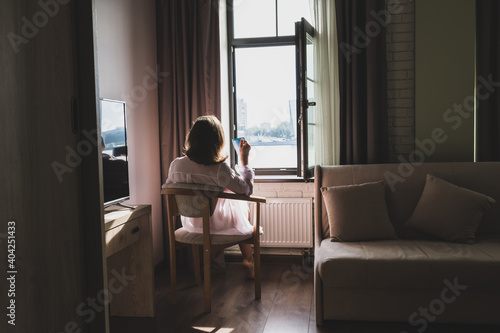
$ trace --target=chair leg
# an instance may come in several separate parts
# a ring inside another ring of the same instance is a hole
[[[174,226],[174,219],[176,214],[175,201],[174,196],[168,194],[167,199],[167,210],[168,218],[167,223],[168,233],[168,237],[170,253],[170,267],[171,289],[171,300],[172,304],[176,304],[177,299],[176,298],[176,246]]]
[[[211,271],[210,266],[211,264],[210,259],[211,261],[211,256],[210,252],[211,252],[210,246],[208,247],[204,247],[203,251],[204,253],[204,298],[205,312],[210,313],[211,311]]]
[[[170,246],[170,269],[171,289],[171,300],[172,304],[176,304],[176,263],[175,244],[175,240],[172,240]]]
[[[197,245],[192,245],[192,246],[193,266],[195,279],[196,284],[199,285],[201,284],[200,262],[199,250],[199,246]]]
[[[204,281],[204,290],[205,312],[210,313],[211,311],[211,248],[210,225],[209,223],[210,213],[210,206],[206,205],[203,210],[203,241]]]
[[[255,278],[254,276],[255,284],[255,299],[261,299],[261,269],[260,246],[260,204],[256,203],[255,207],[255,211],[256,225],[254,231],[254,272]]]
[[[260,249],[260,241],[257,235],[257,237],[254,242],[254,272],[255,294],[255,299],[260,299],[261,297],[261,270]]]

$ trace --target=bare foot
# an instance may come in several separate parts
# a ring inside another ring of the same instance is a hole
[[[253,256],[251,260],[245,259],[244,258],[242,263],[244,267],[245,266],[247,270],[247,277],[250,279],[254,279],[254,263]]]

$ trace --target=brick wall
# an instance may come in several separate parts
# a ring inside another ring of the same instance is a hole
[[[415,132],[415,54],[414,50],[415,42],[415,10],[414,1],[410,0],[399,0],[402,9],[400,13],[391,15],[391,20],[387,27],[387,51],[388,85],[389,143],[390,162],[400,162],[399,155],[405,158],[414,150]],[[390,2],[394,3],[394,0],[386,0],[386,4]]]
[[[314,182],[307,183],[303,182],[292,182],[290,183],[254,183],[254,194],[258,196],[263,196],[267,198],[310,198],[314,197]]]

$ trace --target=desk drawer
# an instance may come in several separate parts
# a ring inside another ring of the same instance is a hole
[[[142,229],[146,227],[143,224],[141,227],[141,218],[137,218],[121,225],[109,230],[105,232],[106,253],[106,257],[108,257],[128,246],[140,240]]]

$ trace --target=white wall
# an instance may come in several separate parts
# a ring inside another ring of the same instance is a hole
[[[156,27],[156,6],[154,0],[100,0],[96,2],[97,22],[97,33],[98,73],[100,97],[126,101],[127,107],[129,170],[131,198],[127,204],[152,204],[152,216],[154,259],[155,265],[163,259],[163,233],[160,189],[161,185],[159,147],[158,91],[156,78],[157,54]]]

